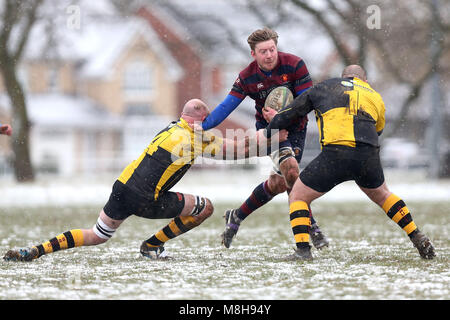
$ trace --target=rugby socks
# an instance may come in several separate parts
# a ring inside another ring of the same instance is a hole
[[[264,205],[273,199],[274,196],[268,186],[268,181],[265,181],[256,187],[253,191],[249,198],[243,203],[239,209],[237,209],[237,213],[234,218],[238,218],[239,223],[249,216],[252,212]],[[316,222],[312,215],[310,217],[313,228],[315,228],[316,232],[320,232],[320,230],[316,223]]]
[[[165,242],[178,236],[192,229],[198,225],[198,223],[194,217],[190,216],[178,216],[172,220],[169,224],[160,230],[154,235],[150,238],[145,241],[149,247],[156,247],[164,245]]]
[[[48,241],[34,247],[38,249],[39,253],[38,257],[42,256],[42,255],[54,252],[61,250],[70,249],[70,248],[82,246],[84,242],[83,234],[81,229],[72,229],[53,238]]]
[[[385,212],[386,212],[387,216],[400,226],[404,230],[408,236],[412,236],[417,227],[413,220],[408,208],[402,199],[395,195],[391,194],[384,203],[382,207]]]
[[[309,242],[310,236],[309,232],[311,227],[311,216],[307,202],[301,201],[297,201],[290,204],[290,221],[296,244],[297,248],[306,248],[310,247]]]
[[[241,206],[238,210],[236,217],[242,221],[243,220],[254,211],[260,207],[264,205],[271,200],[275,196],[271,192],[268,186],[268,180],[259,185],[255,188],[250,196]]]

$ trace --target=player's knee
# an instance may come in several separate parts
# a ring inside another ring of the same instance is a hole
[[[203,222],[204,220],[208,218],[213,214],[214,210],[213,204],[212,203],[208,198],[202,197],[196,197],[196,199],[193,210],[191,214],[196,220],[199,223]]]
[[[206,198],[205,197],[206,203],[205,207],[203,210],[199,215],[199,219],[200,218],[202,222],[208,218],[213,214],[214,210],[214,208],[210,200]]]
[[[287,191],[287,187],[285,182],[284,181],[280,179],[280,180],[269,182],[269,187],[273,195],[275,195],[286,192]]]
[[[96,224],[92,227],[90,234],[90,241],[92,245],[94,245],[104,243],[110,239],[112,237],[116,230],[116,228],[113,228],[105,224],[101,218],[99,217]]]
[[[213,213],[214,212],[214,208],[212,203],[208,198],[204,198],[206,199],[206,205],[204,210],[202,214],[205,218],[205,219],[210,217]]]
[[[372,201],[382,207],[385,202],[387,199],[391,194],[390,190],[387,187],[385,183],[383,183],[380,187],[372,189],[360,187]]]
[[[293,189],[292,188],[299,176],[299,171],[298,167],[290,167],[285,174],[286,183],[288,188],[291,189]]]

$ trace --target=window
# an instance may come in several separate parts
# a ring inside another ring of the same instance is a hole
[[[48,79],[48,88],[49,92],[58,92],[59,86],[59,71],[57,67],[53,66],[49,68]]]
[[[150,105],[148,104],[143,104],[131,104],[126,106],[125,115],[130,116],[147,116],[152,114]]]
[[[154,87],[153,80],[153,71],[151,67],[147,63],[140,61],[135,61],[126,65],[124,73],[123,82],[123,87],[124,93],[128,96],[140,96],[147,97],[151,96]]]

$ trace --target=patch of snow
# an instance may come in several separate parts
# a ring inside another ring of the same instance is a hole
[[[0,207],[55,206],[95,205],[102,206],[108,200],[111,189],[116,177],[112,176],[107,178],[81,177],[70,179],[56,178],[39,178],[35,183],[21,184],[11,181],[4,181],[1,185]],[[175,191],[208,197],[213,202],[234,202],[239,203],[245,200],[257,185],[266,180],[270,171],[254,170],[228,170],[224,168],[212,170],[192,170],[171,190]],[[450,181],[446,180],[440,181],[429,181],[425,180],[401,182],[397,181],[389,182],[389,174],[387,174],[387,181],[389,189],[407,202],[413,201],[430,202],[450,201]],[[315,202],[341,202],[358,201],[370,203],[370,201],[366,196],[354,183],[349,181],[339,185]],[[280,194],[271,201],[287,203],[288,199],[287,194]]]

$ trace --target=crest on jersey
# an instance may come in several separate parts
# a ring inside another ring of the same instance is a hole
[[[282,80],[286,82],[288,79],[288,78],[287,74],[284,74],[281,76]]]
[[[349,81],[341,81],[341,84],[348,87],[353,87],[353,83]]]
[[[258,83],[257,85],[257,89],[260,89],[264,87],[263,83]]]

